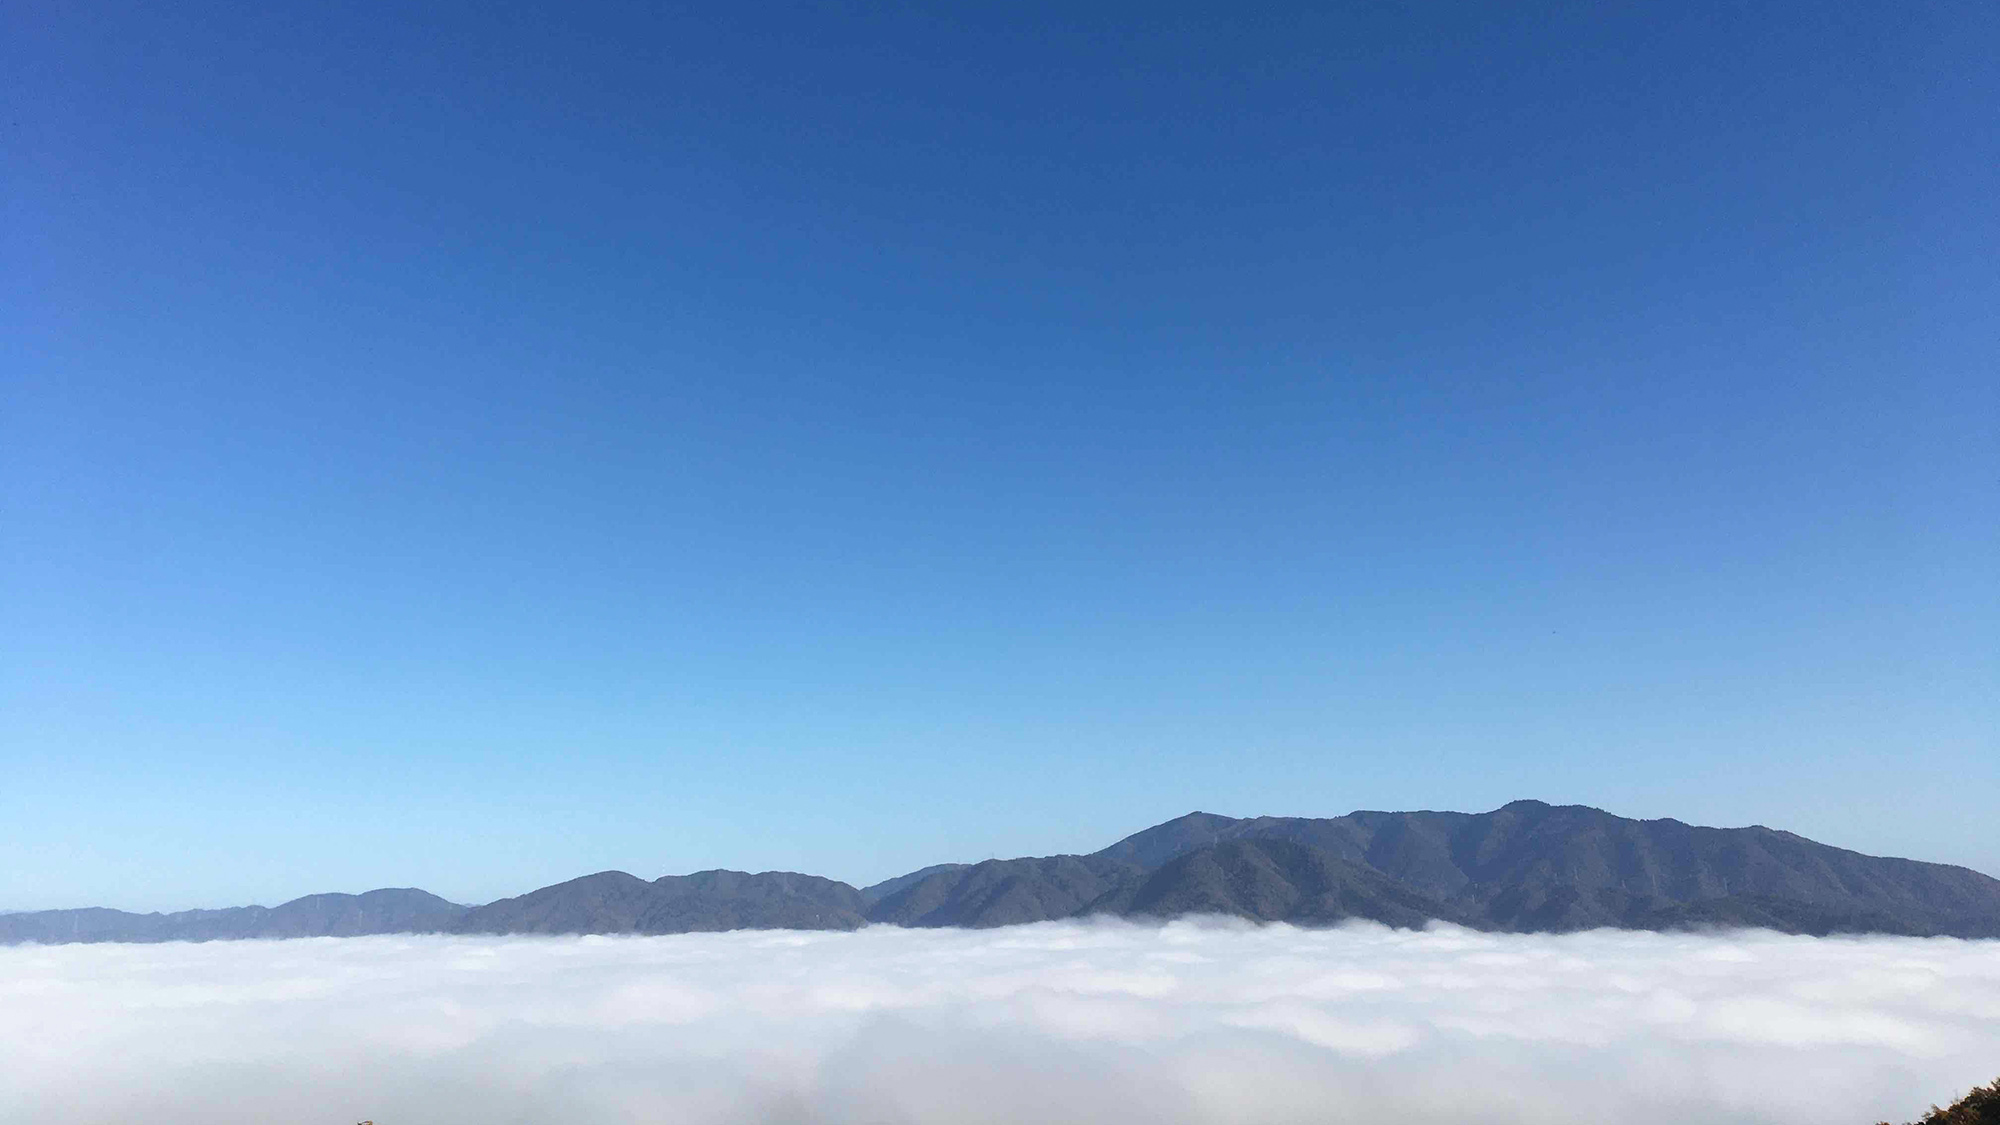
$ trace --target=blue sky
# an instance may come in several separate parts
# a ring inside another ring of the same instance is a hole
[[[1090,849],[1183,811],[1333,815],[1357,808],[1489,808],[1521,796],[1715,824],[1770,823],[1850,848],[2000,869],[2000,501],[1998,13],[1987,4],[1072,5],[215,4],[61,4],[11,16],[0,328],[0,907],[219,905],[400,884],[479,901],[595,870],[799,869],[865,883],[936,861]]]

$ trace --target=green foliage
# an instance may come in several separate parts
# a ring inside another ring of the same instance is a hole
[[[1930,1111],[1911,1125],[2000,1125],[2000,1078],[1991,1084],[1975,1088],[1949,1107],[1932,1106]]]

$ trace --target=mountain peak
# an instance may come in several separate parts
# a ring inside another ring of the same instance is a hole
[[[1100,857],[1133,864],[1143,868],[1152,868],[1196,848],[1219,842],[1227,831],[1241,822],[1234,818],[1196,811],[1134,834],[1095,854]]]
[[[1881,933],[2000,937],[2000,881],[1964,868],[1868,856],[1774,829],[1699,827],[1669,819],[1633,820],[1591,807],[1522,799],[1487,813],[1359,811],[1331,818],[1264,816],[1242,819],[1195,811],[1138,832],[1097,853],[934,865],[862,890],[808,873],[715,870],[643,880],[623,871],[604,871],[476,907],[460,906],[412,888],[308,896],[280,905],[142,915],[91,909],[0,915],[0,943],[200,940],[403,933],[678,933],[735,929],[853,929],[871,922],[918,926],[988,926],[1105,914],[1162,916],[1203,911],[1315,925],[1362,917],[1398,926],[1440,920],[1500,931],[1556,932],[1603,927],[1658,930],[1714,926],[1761,927],[1796,933]]]

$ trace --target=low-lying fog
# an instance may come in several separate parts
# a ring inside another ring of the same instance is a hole
[[[0,1104],[19,1125],[150,1122],[442,1125],[761,1122],[937,1123],[1626,1122],[1870,1122],[1911,1118],[1931,1101],[2000,1075],[2000,943],[1929,939],[1810,939],[1767,934],[1513,936],[1355,927],[1319,932],[1208,921],[1152,925],[1056,923],[989,931],[871,929],[858,933],[749,932],[645,938],[387,938],[0,948]]]

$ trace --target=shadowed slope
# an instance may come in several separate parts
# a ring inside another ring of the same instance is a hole
[[[933,865],[862,888],[861,893],[865,901],[872,905],[916,883],[935,875],[966,870],[971,865],[963,863],[943,863]]]
[[[508,933],[670,933],[751,928],[852,929],[869,920],[909,926],[988,927],[1102,913],[1158,916],[1210,911],[1269,921],[1328,922],[1361,917],[1403,926],[1434,918],[1486,929],[1545,932],[1607,927],[1646,929],[1749,925],[1797,933],[1875,933],[2000,938],[2000,880],[1959,867],[1864,855],[1765,827],[1703,828],[1668,819],[1635,821],[1592,808],[1518,801],[1488,813],[1359,811],[1342,817],[1237,819],[1196,812],[1132,835],[1098,853],[935,865],[860,890],[832,880],[795,873],[710,871],[646,881],[622,872],[602,872],[471,909],[413,889],[310,896],[281,905],[142,915],[95,909],[0,915],[0,942],[150,941],[429,932]]]
[[[1328,924],[1362,918],[1400,927],[1418,927],[1435,919],[1458,920],[1456,911],[1368,867],[1340,859],[1325,850],[1285,840],[1237,840],[1206,847],[1174,859],[1140,881],[1130,882],[1092,903],[1085,912],[1168,917],[1194,913],[1232,915],[1251,919],[1309,924]]]
[[[145,915],[95,907],[0,915],[0,943],[144,942],[441,932],[449,930],[469,909],[415,888],[373,890],[362,894],[318,894],[296,899],[274,908],[254,906]]]
[[[1198,813],[1123,840],[1098,855],[1167,855],[1201,846],[1199,840],[1279,839],[1320,848],[1340,859],[1368,866],[1453,909],[1475,924],[1509,930],[1558,931],[1607,926],[1763,925],[1794,932],[1875,932],[2000,937],[2000,881],[1960,867],[1862,855],[1761,826],[1727,829],[1693,827],[1674,820],[1634,821],[1591,808],[1518,801],[1486,814],[1358,812],[1337,818],[1258,818],[1241,821]]]
[[[1127,863],[1098,856],[1059,856],[1005,860],[991,860],[960,869],[942,871],[917,881],[876,903],[869,913],[869,920],[911,926],[954,926],[987,927],[1048,920],[1072,916],[1109,891],[1139,875],[1139,869]]]
[[[748,928],[853,929],[863,925],[861,893],[848,885],[823,878],[782,872],[748,873],[718,870],[646,881],[623,872],[603,872],[543,888],[515,898],[499,900],[470,912],[456,928],[465,933],[620,933],[651,934],[714,931]]]

